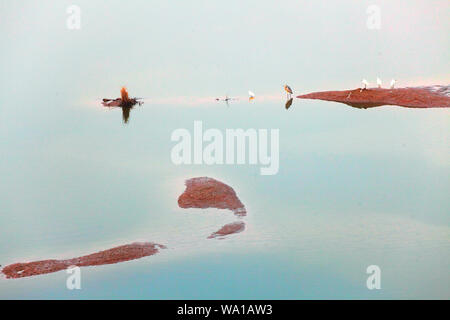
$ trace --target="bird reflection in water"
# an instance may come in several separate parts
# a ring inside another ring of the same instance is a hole
[[[132,107],[121,107],[122,109],[122,115],[123,121],[125,124],[129,122],[128,121]]]
[[[293,102],[293,98],[291,98],[287,100],[285,104],[286,111],[287,110],[288,110],[292,104]]]

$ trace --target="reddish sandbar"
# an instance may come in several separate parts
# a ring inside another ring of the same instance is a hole
[[[316,99],[344,103],[350,106],[358,108],[369,108],[386,105],[394,105],[412,108],[446,108],[450,107],[450,97],[442,92],[447,92],[448,87],[444,86],[437,86],[433,87],[400,88],[396,89],[370,88],[365,90],[357,89],[353,90],[316,92],[298,96],[296,98],[305,99]]]
[[[215,179],[207,177],[197,177],[185,181],[186,189],[178,198],[178,203],[181,208],[210,208],[227,209],[232,210],[234,214],[241,217],[246,215],[246,211],[245,207],[237,196],[233,188]]]
[[[25,263],[15,263],[5,267],[0,271],[8,278],[19,278],[51,273],[66,269],[70,266],[95,266],[108,264],[112,264],[137,259],[144,257],[153,255],[159,252],[159,249],[166,249],[164,245],[148,242],[143,243],[134,243],[120,246],[88,255],[71,259],[59,260],[54,259],[37,261]]]

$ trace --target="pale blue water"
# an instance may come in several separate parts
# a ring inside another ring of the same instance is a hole
[[[99,2],[78,1],[82,14],[82,30],[66,30],[66,8],[71,2],[1,2],[0,32],[3,39],[0,64],[0,264],[55,258],[71,258],[135,241],[155,241],[170,247],[156,255],[120,264],[82,268],[82,290],[66,290],[67,273],[62,272],[15,280],[0,279],[0,298],[133,298],[137,299],[194,298],[204,299],[263,298],[450,298],[450,222],[449,109],[416,110],[389,106],[363,110],[329,102],[297,100],[286,111],[282,84],[289,83],[296,93],[358,87],[361,78],[395,77],[399,86],[449,83],[448,48],[449,6],[447,1],[436,1],[437,10],[425,1],[407,2],[381,2],[383,25],[378,32],[365,28],[366,5],[347,1],[338,6],[324,2],[228,2],[221,4],[200,1],[172,4],[142,1],[126,5],[117,1]],[[175,166],[170,159],[172,131],[179,128],[193,129],[194,120],[202,120],[204,128],[276,128],[280,130],[280,171],[275,176],[260,176],[258,166]],[[247,208],[246,231],[223,240],[206,240],[207,235],[235,219],[230,211],[178,209],[177,199],[184,189],[183,180],[199,176],[210,176],[231,185]],[[120,110],[101,108],[101,98],[117,98],[121,85],[127,85],[131,96],[146,97],[145,104],[132,110],[128,125],[122,123]],[[375,264],[382,270],[381,290],[366,289],[366,267]],[[227,94],[242,97],[228,107],[212,98]],[[249,89],[258,95],[251,104],[244,97]]]

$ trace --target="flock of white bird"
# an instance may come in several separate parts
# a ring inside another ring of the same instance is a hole
[[[362,80],[363,88],[359,91],[366,90],[369,85],[369,82],[365,79]],[[290,95],[292,94],[292,89],[287,85],[285,85],[284,88],[286,92]],[[253,91],[248,91],[249,99],[252,100],[255,98],[255,93],[251,92]],[[381,89],[382,83],[381,79],[377,77],[376,81],[377,83],[377,87]],[[394,89],[396,81],[395,79],[392,79],[390,83],[390,89]],[[232,99],[227,97],[224,99],[222,100],[227,101],[231,100]],[[221,99],[215,99],[218,101]]]
[[[360,90],[365,90],[369,86],[369,82],[365,79],[364,80],[363,78],[362,83],[364,87]],[[377,81],[377,87],[381,89],[382,83],[381,79],[377,77],[376,83]],[[394,89],[396,81],[395,79],[392,79],[390,83],[390,89]]]

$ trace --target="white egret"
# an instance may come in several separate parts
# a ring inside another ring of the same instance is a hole
[[[394,89],[396,81],[395,79],[392,79],[390,83],[390,89]]]
[[[381,79],[377,77],[377,84],[378,88],[381,88],[382,83]]]
[[[363,88],[362,87],[360,91],[366,90],[368,85],[369,85],[369,83],[365,78],[364,80],[363,78],[362,83],[364,87]]]

